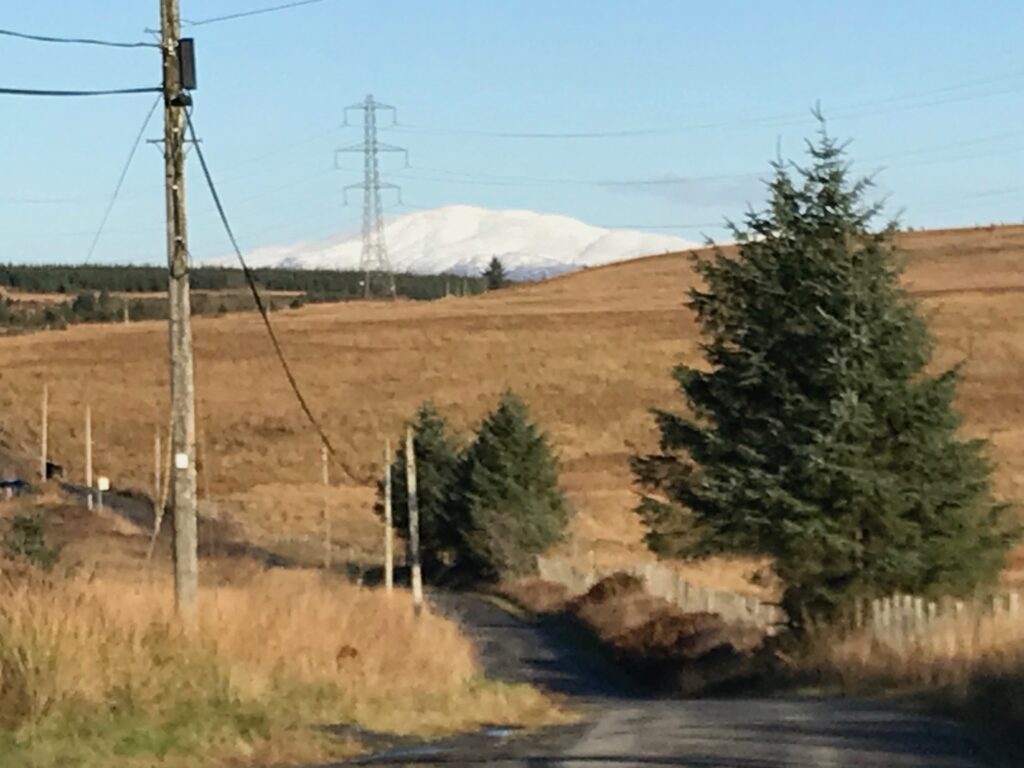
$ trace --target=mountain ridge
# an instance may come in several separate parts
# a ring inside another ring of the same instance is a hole
[[[567,216],[523,210],[498,210],[466,205],[454,205],[407,214],[385,223],[385,237],[394,271],[427,274],[449,273],[469,275],[482,273],[493,256],[501,260],[508,276],[515,280],[533,280],[638,257],[689,249],[698,244],[680,237],[634,230],[597,227]],[[361,234],[345,232],[319,239],[255,248],[245,256],[253,267],[280,267],[314,269],[358,269],[361,250]]]

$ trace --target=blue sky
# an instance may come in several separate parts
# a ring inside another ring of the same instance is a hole
[[[411,168],[395,156],[382,159],[388,180],[402,185],[406,207],[391,206],[391,214],[455,203],[562,213],[599,225],[645,227],[694,239],[725,236],[719,223],[763,199],[761,182],[779,145],[784,156],[798,158],[815,126],[808,109],[820,99],[832,134],[848,139],[856,170],[879,173],[877,192],[908,226],[952,226],[1024,220],[1024,64],[1018,52],[1024,29],[1024,5],[1017,0],[884,2],[615,0],[324,0],[303,7],[184,29],[197,40],[199,77],[194,119],[243,248],[317,238],[359,227],[358,194],[344,207],[341,188],[360,179],[358,170],[334,170],[334,149],[361,140],[358,127],[341,127],[344,107],[370,94],[398,108],[399,124],[381,138],[409,149]],[[138,96],[73,100],[0,97],[0,122],[4,151],[0,166],[0,262],[83,262],[121,169],[153,97]],[[158,51],[93,48],[0,38],[0,87],[69,89],[158,85]],[[143,41],[158,19],[158,0],[37,0],[0,7],[0,28],[43,34]],[[92,262],[164,262],[162,161],[156,146],[141,146]],[[192,253],[200,260],[229,252],[193,158],[188,192]],[[283,0],[182,0],[182,17],[195,20],[274,5]],[[502,137],[494,133],[601,134],[588,137]],[[162,135],[158,110],[145,135]],[[344,167],[359,169],[359,156],[347,156]]]

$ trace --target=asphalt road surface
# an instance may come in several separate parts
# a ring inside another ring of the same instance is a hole
[[[630,766],[690,766],[697,768],[973,768],[987,765],[961,729],[952,722],[900,712],[875,703],[833,699],[792,698],[691,700],[653,699],[641,697],[597,656],[581,651],[550,623],[516,617],[483,598],[472,596],[441,596],[435,599],[439,608],[457,617],[477,640],[488,675],[497,678],[531,683],[568,696],[584,717],[577,725],[521,734],[496,727],[486,732],[426,745],[406,745],[362,757],[350,764],[377,765],[525,766],[595,766],[611,768]]]

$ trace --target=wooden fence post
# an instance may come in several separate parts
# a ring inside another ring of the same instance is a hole
[[[413,603],[415,612],[419,614],[422,609],[423,596],[422,591],[422,579],[420,558],[419,522],[417,489],[416,462],[413,431],[411,425],[406,431],[406,476],[408,496],[409,531],[410,536],[409,547]]]
[[[153,492],[154,514],[157,515],[157,509],[160,505],[162,493],[162,482],[161,478],[163,457],[161,445],[161,436],[159,427],[157,427],[154,436],[154,472],[153,476],[154,480]]]
[[[91,406],[87,404],[85,410],[85,482],[87,490],[87,507],[90,511],[94,509],[93,488],[93,465],[92,442],[92,429]]]
[[[48,478],[47,468],[48,460],[48,384],[44,383],[42,398],[41,427],[40,458],[40,479],[44,484]]]
[[[384,492],[384,512],[385,516],[384,545],[384,575],[386,592],[390,594],[393,590],[393,524],[392,501],[392,465],[390,440],[386,438],[384,455],[385,463]]]
[[[325,570],[330,570],[332,566],[331,527],[331,518],[328,507],[329,505],[327,495],[330,482],[329,475],[329,470],[328,451],[326,446],[322,446],[321,451],[322,477],[322,482],[324,487],[322,512],[323,526],[324,566]]]

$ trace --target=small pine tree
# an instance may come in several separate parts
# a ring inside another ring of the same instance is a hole
[[[487,579],[530,573],[535,569],[535,556],[560,540],[569,521],[570,511],[558,482],[558,467],[547,437],[529,418],[527,406],[519,397],[508,391],[503,394],[497,407],[483,422],[474,441],[466,451],[462,473],[462,513],[463,539],[469,561],[477,576]]]
[[[485,278],[488,290],[495,290],[503,288],[507,283],[504,267],[501,261],[496,257],[492,257],[487,270],[483,273],[483,277]]]
[[[849,181],[843,149],[822,130],[821,140],[809,148],[811,164],[805,169],[776,164],[767,211],[748,213],[745,229],[732,228],[738,245],[735,254],[718,249],[695,262],[704,286],[690,291],[690,302],[705,335],[706,369],[680,365],[673,372],[692,415],[656,411],[662,452],[632,462],[638,481],[650,491],[637,510],[649,527],[648,543],[657,551],[673,554],[736,550],[770,556],[786,586],[785,604],[795,624],[810,616],[831,619],[857,598],[902,591],[923,594],[965,593],[996,578],[1013,537],[1003,507],[992,500],[983,442],[959,437],[960,418],[953,407],[958,371],[928,372],[933,342],[916,307],[899,282],[901,270],[891,243],[892,226],[878,233],[869,226],[879,210],[862,202],[869,180]]]
[[[76,296],[71,305],[72,312],[79,318],[84,320],[91,319],[95,316],[97,307],[96,298],[95,294],[90,291],[84,291]]]
[[[458,561],[461,544],[461,534],[454,518],[454,510],[458,507],[457,490],[461,457],[460,446],[448,423],[432,403],[428,402],[420,406],[413,420],[414,446],[416,460],[421,558],[424,575],[431,580],[437,580]],[[404,439],[400,441],[391,469],[393,527],[403,538],[408,535],[408,501],[406,477],[406,457]],[[383,518],[384,483],[382,479],[378,484],[378,496],[374,511]]]

